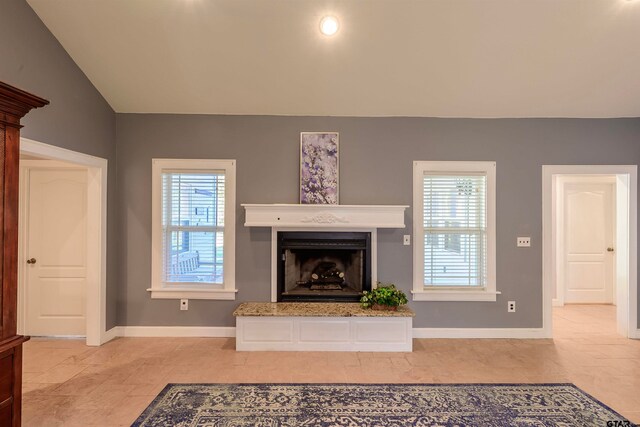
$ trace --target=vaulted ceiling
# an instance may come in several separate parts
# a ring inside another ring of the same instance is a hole
[[[640,0],[58,0],[27,0],[31,6],[116,112],[362,116],[508,117],[640,117]],[[319,20],[326,15],[335,15],[341,24],[339,32],[330,38],[319,33]]]

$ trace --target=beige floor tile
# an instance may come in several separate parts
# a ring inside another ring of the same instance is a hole
[[[47,383],[63,383],[70,380],[86,368],[82,366],[58,364],[50,369],[36,376],[25,378],[24,382]]]
[[[165,388],[166,384],[164,383],[158,383],[156,384],[143,384],[135,385],[133,389],[128,393],[128,396],[151,396],[155,397]],[[172,382],[171,380],[166,383]]]
[[[118,338],[98,348],[85,346],[80,340],[33,339],[25,344],[23,419],[25,426],[48,427],[102,426],[106,427],[129,426],[167,383],[520,383],[573,383],[633,421],[640,422],[640,341],[629,340],[616,335],[614,306],[567,306],[554,309],[554,340],[530,340],[414,339],[413,353],[236,352],[234,339],[182,338]]]

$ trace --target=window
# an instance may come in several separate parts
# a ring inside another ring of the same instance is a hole
[[[235,160],[191,160],[153,159],[153,203],[152,223],[153,231],[152,286],[149,290],[152,298],[235,299]]]
[[[413,300],[470,301],[496,301],[495,266],[495,162],[431,162],[415,161],[414,166],[414,283]]]

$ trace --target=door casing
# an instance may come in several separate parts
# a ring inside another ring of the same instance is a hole
[[[548,339],[553,337],[552,320],[552,310],[554,291],[556,284],[555,278],[557,237],[553,226],[556,191],[555,179],[560,175],[615,175],[616,183],[616,238],[617,246],[615,287],[617,304],[616,309],[617,332],[625,337],[640,338],[640,329],[638,328],[637,271],[637,165],[542,165],[542,182],[543,198],[542,202],[543,222],[543,333]]]
[[[115,335],[106,330],[106,266],[107,244],[107,171],[108,163],[105,159],[61,148],[24,138],[21,138],[21,153],[44,159],[61,161],[87,168],[87,194],[88,200],[87,221],[88,245],[87,249],[86,330],[86,344],[92,346],[98,346],[112,339]],[[26,261],[25,247],[24,212],[25,195],[23,190],[25,186],[21,176],[19,250],[18,282],[19,286],[18,299],[18,330],[22,331],[24,327],[24,269]]]

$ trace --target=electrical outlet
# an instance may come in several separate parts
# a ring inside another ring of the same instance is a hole
[[[517,247],[530,247],[531,245],[531,238],[529,237],[517,237]]]
[[[184,311],[188,310],[189,306],[189,300],[187,299],[181,299],[180,302],[180,310]]]
[[[403,238],[403,245],[410,245],[411,243],[411,236],[409,235],[404,235]]]
[[[516,312],[516,302],[514,301],[508,301],[508,312]]]

